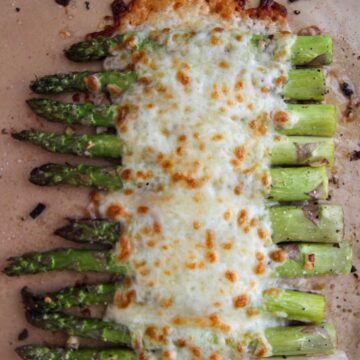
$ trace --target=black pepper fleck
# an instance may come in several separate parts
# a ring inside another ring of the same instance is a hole
[[[297,15],[301,14],[301,11],[299,10],[294,10],[294,14]]]
[[[340,84],[340,88],[342,92],[346,97],[350,97],[354,95],[354,91],[350,86],[350,84],[346,82],[343,82]]]
[[[85,6],[86,10],[90,10],[90,2],[89,1],[85,1]]]
[[[353,273],[357,272],[357,269],[353,264],[351,268],[351,273]]]
[[[20,12],[21,9],[18,7],[15,8],[16,12]]]
[[[69,5],[70,1],[71,0],[55,0],[56,3],[60,5],[65,7]]]
[[[18,341],[23,341],[27,339],[29,335],[29,333],[27,329],[25,328],[19,333],[18,337]]]
[[[46,206],[46,205],[42,203],[38,203],[34,209],[30,212],[30,216],[32,219],[36,219],[37,217],[41,215],[41,213],[45,210]]]
[[[350,155],[350,161],[355,161],[360,159],[360,150],[357,150],[353,151]]]

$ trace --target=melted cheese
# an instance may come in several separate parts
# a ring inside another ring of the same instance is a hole
[[[114,95],[112,100],[125,108],[127,115],[118,125],[118,132],[125,144],[123,159],[124,191],[102,196],[98,210],[105,216],[112,216],[124,223],[125,231],[116,251],[118,256],[130,264],[131,287],[136,302],[121,310],[115,305],[108,307],[107,318],[126,325],[137,335],[136,346],[140,352],[144,346],[162,345],[161,355],[154,357],[167,359],[246,359],[244,352],[253,336],[262,336],[263,329],[280,322],[261,311],[262,290],[276,286],[267,256],[274,248],[271,242],[271,226],[265,200],[270,185],[269,170],[271,148],[276,135],[271,119],[273,114],[286,108],[280,95],[282,82],[278,79],[285,79],[289,68],[289,52],[293,39],[290,35],[284,36],[281,51],[282,57],[274,58],[273,52],[256,49],[252,43],[249,24],[233,27],[210,23],[198,23],[184,32],[182,28],[163,31],[160,48],[153,50],[142,50],[132,59],[139,76],[139,82],[120,96]],[[105,60],[105,69],[121,69],[129,60],[122,49]],[[138,34],[140,38],[146,38],[152,29],[143,28]],[[122,211],[108,211],[115,206]]]

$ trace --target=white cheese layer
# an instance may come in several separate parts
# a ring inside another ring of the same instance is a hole
[[[123,157],[124,190],[101,197],[99,210],[102,215],[115,218],[124,223],[124,233],[118,244],[117,253],[119,260],[128,262],[131,269],[131,288],[135,302],[126,308],[116,303],[108,308],[107,318],[126,325],[137,335],[139,351],[150,342],[161,342],[162,354],[159,358],[184,360],[193,358],[214,359],[242,359],[252,335],[261,336],[265,328],[280,322],[261,311],[262,290],[276,286],[267,255],[273,248],[271,241],[271,226],[265,200],[270,184],[269,172],[270,154],[275,134],[271,118],[276,111],[284,111],[286,107],[279,94],[289,68],[289,51],[294,37],[285,34],[282,43],[282,56],[275,59],[271,52],[257,50],[251,41],[251,34],[213,24],[200,24],[185,40],[176,36],[180,31],[170,30],[167,45],[154,50],[139,51],[135,58],[135,68],[139,75],[138,83],[120,96],[113,95],[113,101],[122,105],[125,115],[118,124],[118,132],[125,145]],[[123,52],[105,59],[105,69],[118,69],[124,66]],[[142,37],[146,37],[148,30],[144,29]]]

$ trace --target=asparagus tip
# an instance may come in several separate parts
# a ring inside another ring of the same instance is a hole
[[[23,130],[19,132],[12,132],[11,135],[14,139],[22,141],[25,140],[27,140],[29,132],[28,130]]]
[[[29,181],[34,184],[36,185],[43,186],[47,186],[52,184],[53,177],[52,175],[52,171],[56,168],[56,164],[52,163],[48,163],[33,169],[30,174]]]

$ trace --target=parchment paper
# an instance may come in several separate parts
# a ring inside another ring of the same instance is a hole
[[[53,230],[63,224],[65,216],[83,216],[89,193],[87,189],[74,189],[69,187],[53,188],[39,188],[28,183],[27,178],[32,168],[49,161],[62,161],[77,162],[73,157],[50,154],[29,145],[13,141],[8,133],[12,128],[17,130],[33,127],[61,131],[63,127],[36,118],[25,106],[24,101],[31,96],[28,85],[34,76],[90,68],[71,63],[63,57],[62,50],[68,44],[82,39],[83,35],[104,24],[103,16],[110,14],[109,7],[111,0],[90,0],[88,11],[84,0],[73,0],[66,9],[55,4],[54,0],[2,0],[0,6],[0,145],[0,268],[4,266],[6,258],[26,252],[68,246],[67,242],[52,235]],[[360,2],[356,0],[299,0],[290,4],[283,0],[289,9],[291,25],[294,29],[310,25],[317,25],[326,33],[330,33],[335,41],[335,73],[340,76],[346,74],[357,85],[360,79]],[[86,279],[85,275],[52,273],[11,279],[0,274],[0,360],[18,360],[13,350],[16,346],[45,340],[62,345],[65,338],[58,334],[52,336],[47,332],[35,329],[26,323],[19,293],[21,288],[26,285],[35,291],[56,289],[72,285],[77,281]],[[349,154],[355,150],[360,150],[360,136],[359,119],[345,125],[339,110],[339,125],[337,137],[337,161],[332,173],[336,185],[332,184],[332,202],[343,204],[346,216],[346,237],[354,242],[354,263],[360,271],[360,222],[358,218],[360,214],[360,161],[349,162]],[[323,291],[327,297],[327,316],[337,327],[339,339],[339,349],[343,350],[351,360],[360,360],[360,281],[354,276],[342,277],[323,277],[306,283],[307,288]],[[28,216],[39,201],[47,205],[43,214],[34,221]],[[337,92],[328,95],[328,101],[336,101],[342,110],[346,100]],[[26,341],[17,341],[18,334],[25,328],[29,330],[30,336]],[[329,76],[331,89],[337,91],[338,84],[334,76]],[[343,360],[344,356],[339,353],[331,360]],[[300,10],[301,14],[295,15],[293,10]]]

